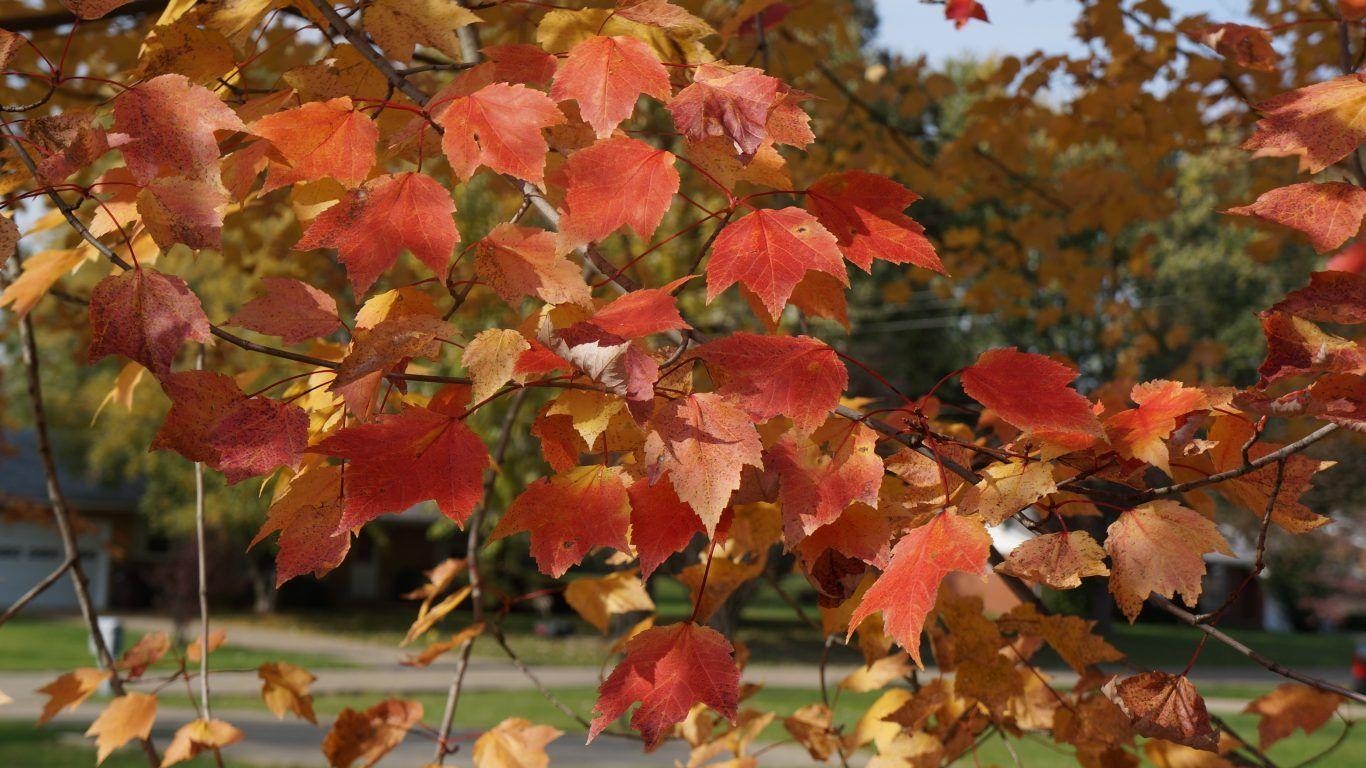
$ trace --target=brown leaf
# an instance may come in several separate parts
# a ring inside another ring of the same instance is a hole
[[[365,768],[372,766],[403,741],[408,731],[422,719],[423,709],[421,702],[387,699],[361,713],[347,707],[341,712],[322,743],[322,750],[331,768],[350,768],[359,759]]]
[[[1294,683],[1286,683],[1248,704],[1243,712],[1259,715],[1258,730],[1260,749],[1265,750],[1275,743],[1291,735],[1297,728],[1303,730],[1306,735],[1314,733],[1331,719],[1345,700],[1341,695],[1320,691],[1305,685]]]
[[[1218,743],[1219,735],[1212,725],[1203,699],[1185,676],[1153,671],[1122,679],[1114,678],[1104,686],[1105,695],[1117,704],[1129,718],[1134,729],[1142,735],[1171,741],[1198,749],[1213,750]]]
[[[1073,589],[1081,585],[1083,577],[1104,576],[1110,573],[1103,561],[1105,552],[1086,531],[1071,531],[1067,533],[1044,534],[1028,540],[1015,547],[996,569],[999,573],[1037,582],[1057,590]]]
[[[640,611],[655,611],[655,606],[639,577],[630,572],[616,572],[600,578],[579,578],[570,583],[565,590],[565,599],[580,616],[605,634],[610,630],[610,616]]]
[[[153,632],[145,635],[135,644],[126,651],[116,665],[117,669],[126,671],[128,679],[134,679],[141,676],[147,668],[154,664],[169,651],[171,645],[169,636],[164,632]]]
[[[303,668],[284,662],[268,662],[261,665],[256,672],[262,681],[262,697],[269,710],[282,720],[286,711],[292,712],[297,716],[311,723],[317,723],[308,688],[317,678]]]

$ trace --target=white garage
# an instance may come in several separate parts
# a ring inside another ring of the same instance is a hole
[[[64,552],[60,537],[52,527],[30,522],[0,522],[0,605],[8,606],[63,563]],[[78,538],[83,564],[90,581],[91,595],[97,609],[104,609],[108,604],[110,566],[108,553],[109,525],[107,521],[93,521],[83,524],[87,530]],[[75,610],[78,605],[69,575],[48,589],[28,606],[28,610]]]

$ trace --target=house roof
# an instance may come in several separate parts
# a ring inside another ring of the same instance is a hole
[[[75,441],[62,439],[60,433],[52,433],[59,481],[70,505],[78,510],[135,511],[141,492],[141,485],[133,481],[107,482],[82,467],[82,457],[71,449]],[[27,429],[0,434],[0,500],[8,498],[47,505],[46,481],[37,447],[36,433],[32,430]]]

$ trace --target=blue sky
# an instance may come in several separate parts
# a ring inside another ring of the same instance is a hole
[[[878,42],[889,49],[910,57],[926,54],[935,63],[961,53],[972,53],[979,57],[991,54],[1023,54],[1040,49],[1051,52],[1076,52],[1081,48],[1072,37],[1072,24],[1078,14],[1078,0],[982,0],[991,21],[987,24],[973,21],[959,31],[943,18],[943,5],[929,5],[916,0],[875,0],[881,20]],[[1239,0],[1168,0],[1176,16],[1205,13],[1214,21],[1238,21],[1247,3]]]

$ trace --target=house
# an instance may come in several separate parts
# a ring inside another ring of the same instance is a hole
[[[65,552],[53,520],[43,470],[33,431],[6,433],[0,447],[0,604],[9,605],[62,564]],[[132,533],[137,530],[137,488],[126,484],[109,485],[93,481],[78,470],[78,461],[59,455],[58,474],[70,508],[78,515],[75,523],[82,559],[89,579],[92,598],[98,610],[109,607],[113,591],[113,563],[117,553],[127,551]],[[62,579],[29,604],[31,610],[68,611],[78,607],[71,579]]]

